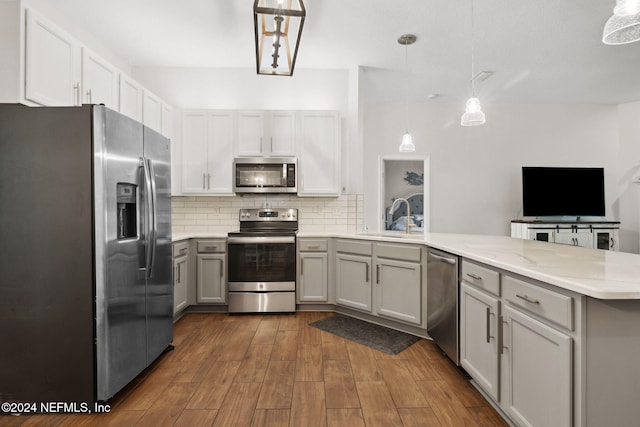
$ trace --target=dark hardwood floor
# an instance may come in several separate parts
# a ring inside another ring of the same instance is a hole
[[[289,426],[298,427],[321,426],[369,427],[410,426],[503,426],[507,425],[488,403],[468,382],[460,371],[429,340],[421,340],[399,354],[392,356],[343,339],[309,326],[309,322],[325,317],[330,313],[299,312],[294,315],[259,315],[187,314],[175,324],[175,350],[164,355],[110,401],[111,413],[97,414],[0,416],[0,426],[229,426]]]

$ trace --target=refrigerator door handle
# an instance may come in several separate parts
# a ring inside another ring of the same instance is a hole
[[[144,171],[145,202],[146,203],[145,210],[145,242],[146,240],[145,264],[146,276],[151,277],[152,256],[153,228],[153,201],[150,169],[148,159],[143,157],[141,161]]]
[[[148,165],[149,171],[149,178],[151,190],[151,207],[152,205],[151,215],[152,239],[150,240],[151,248],[151,259],[149,267],[149,272],[148,276],[151,277],[153,267],[155,263],[157,244],[157,238],[158,234],[157,225],[157,211],[156,207],[157,205],[156,201],[157,191],[156,187],[154,167],[153,163],[151,159],[147,158]]]

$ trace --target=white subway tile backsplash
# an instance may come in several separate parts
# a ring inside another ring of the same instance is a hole
[[[238,212],[240,208],[285,207],[297,208],[299,212],[299,229],[304,232],[321,232],[326,231],[357,232],[362,227],[363,201],[363,195],[343,195],[337,198],[316,197],[312,198],[283,195],[273,196],[255,195],[248,195],[240,197],[208,197],[178,196],[172,198],[173,232],[227,232],[239,229]]]

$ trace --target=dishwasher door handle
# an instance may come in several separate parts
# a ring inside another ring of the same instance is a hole
[[[431,256],[436,259],[440,261],[451,265],[455,265],[457,260],[437,255],[431,252],[429,252],[429,256]]]

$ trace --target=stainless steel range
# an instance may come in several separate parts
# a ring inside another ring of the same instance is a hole
[[[295,312],[296,306],[295,298],[296,286],[296,233],[298,229],[298,209],[275,208],[277,209],[240,209],[240,231],[228,233],[228,309],[230,313],[265,312]]]

